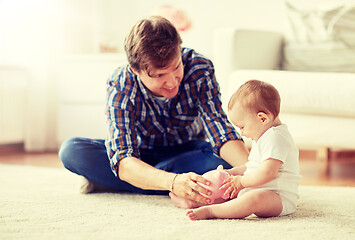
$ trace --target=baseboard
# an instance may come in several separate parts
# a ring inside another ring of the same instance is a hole
[[[6,154],[15,153],[25,152],[24,147],[24,143],[14,143],[10,144],[0,144],[0,155]]]

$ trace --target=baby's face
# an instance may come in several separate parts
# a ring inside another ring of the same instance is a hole
[[[257,141],[260,137],[265,131],[265,126],[259,117],[257,113],[252,113],[252,112],[245,109],[239,104],[235,104],[231,110],[229,110],[229,116],[232,123],[240,129],[240,131],[241,135],[254,140]]]

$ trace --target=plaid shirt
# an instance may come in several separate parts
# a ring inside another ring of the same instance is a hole
[[[218,155],[220,146],[227,140],[242,139],[229,122],[221,106],[219,86],[215,78],[212,62],[197,53],[193,50],[184,48],[182,52],[182,60],[184,68],[184,76],[180,84],[179,91],[175,97],[162,102],[145,88],[138,76],[134,74],[128,65],[119,67],[108,80],[106,111],[108,121],[109,135],[105,143],[113,172],[117,174],[118,162],[127,157],[140,157],[139,148],[150,149],[159,146],[170,146],[184,143],[191,140],[208,138],[214,150]]]

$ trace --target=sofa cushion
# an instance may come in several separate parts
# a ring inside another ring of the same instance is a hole
[[[252,79],[260,80],[271,83],[277,88],[281,96],[281,112],[286,113],[294,113],[333,116],[355,118],[355,74],[351,73],[308,72],[303,72],[276,70],[237,70],[232,73],[228,82],[228,90],[224,93],[224,109],[231,95],[236,91],[238,87],[246,81]]]
[[[284,49],[283,69],[288,70],[324,72],[355,72],[355,4],[348,1],[341,0],[335,1],[308,1],[306,5],[298,0],[289,0],[285,2],[289,28],[286,28],[286,41]]]
[[[280,116],[281,121],[287,125],[292,136],[299,148],[306,149],[314,149],[323,146],[339,149],[355,149],[355,141],[352,133],[355,131],[355,118],[342,118],[329,116],[317,115],[310,115],[287,113],[281,113]]]

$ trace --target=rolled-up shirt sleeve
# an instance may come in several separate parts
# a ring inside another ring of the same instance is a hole
[[[207,136],[211,143],[216,154],[220,155],[219,154],[220,147],[226,142],[230,140],[236,140],[241,139],[240,135],[235,129],[232,124],[228,121],[227,117],[223,110],[220,95],[219,86],[215,78],[214,69],[211,62],[211,65],[205,72],[201,79],[200,92],[199,90],[200,98],[199,111],[200,111],[202,122],[204,126]]]
[[[135,127],[135,115],[134,106],[130,100],[128,95],[120,91],[117,86],[109,82],[107,90],[107,94],[106,111],[108,130],[108,135],[105,144],[107,152],[110,162],[112,170],[117,177],[118,175],[118,169],[119,161],[127,157],[135,157],[139,158],[139,152],[137,140],[137,135]]]

